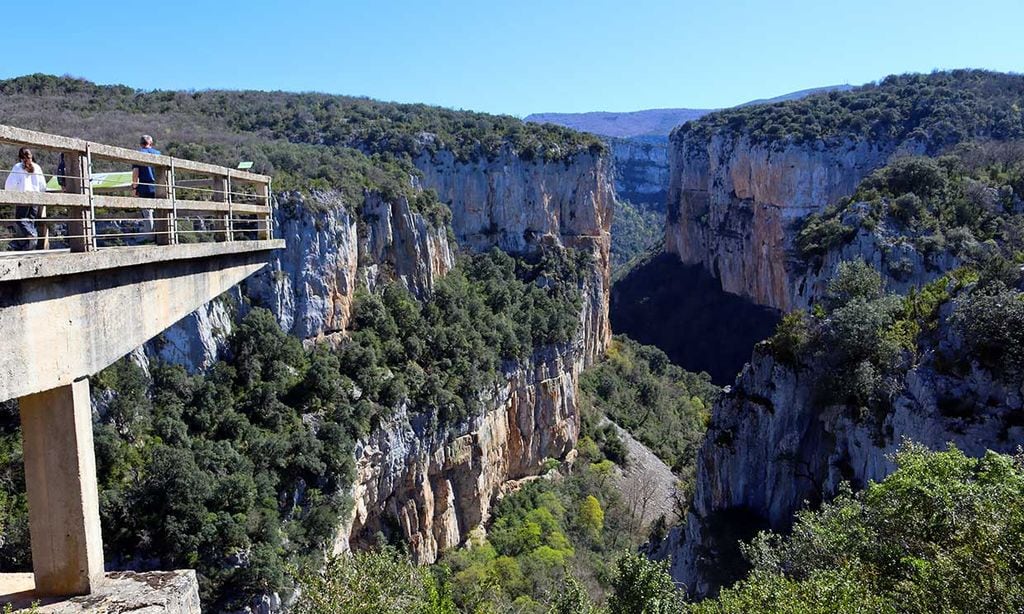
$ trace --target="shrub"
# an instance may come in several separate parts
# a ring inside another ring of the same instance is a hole
[[[608,601],[608,614],[676,614],[682,610],[683,599],[668,572],[666,563],[650,561],[641,555],[629,554],[619,559],[612,582],[613,592]]]
[[[969,357],[975,358],[980,364],[1002,375],[1020,377],[1024,370],[1024,293],[1007,288],[999,280],[960,299],[952,318],[953,325],[960,334],[969,353]]]
[[[862,260],[841,262],[836,273],[828,284],[825,299],[826,308],[835,309],[843,306],[855,299],[870,300],[880,298],[882,291],[882,280],[880,274],[872,267]]]
[[[801,310],[788,313],[783,317],[769,341],[769,348],[775,359],[792,367],[799,366],[801,359],[805,354],[811,335],[807,313]]]
[[[983,458],[969,458],[952,446],[946,451],[932,452],[918,445],[905,444],[896,457],[898,471],[854,496],[848,489],[818,511],[800,511],[789,537],[762,533],[744,549],[755,570],[745,579],[716,598],[690,607],[692,612],[908,612],[1012,612],[1024,608],[1024,572],[1016,554],[1024,543],[1024,472],[1020,459],[987,452]]]
[[[428,568],[419,567],[393,548],[385,548],[378,551],[359,552],[331,557],[321,570],[300,575],[297,583],[301,590],[293,611],[299,614],[362,614],[368,612],[378,612],[382,614],[455,614],[456,610],[445,584],[434,577]]]

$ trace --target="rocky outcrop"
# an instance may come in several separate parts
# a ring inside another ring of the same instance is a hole
[[[194,570],[127,572],[107,572],[96,590],[87,595],[59,598],[36,595],[31,590],[1,595],[4,605],[11,607],[15,611],[28,611],[43,614],[76,614],[90,612],[112,614],[200,614],[201,610],[197,578]],[[30,589],[33,585],[32,574],[5,574],[6,584],[19,584]]]
[[[437,280],[444,276],[455,264],[454,246],[450,243],[446,227],[442,225],[433,225],[423,216],[412,211],[408,199],[403,197],[394,202],[389,202],[376,193],[368,193],[360,216],[365,226],[365,232],[361,234],[359,244],[359,261],[362,265],[362,274],[368,288],[372,290],[379,280],[400,280],[412,293],[421,298],[425,296]]]
[[[670,176],[665,250],[676,255],[685,263],[700,264],[720,280],[725,291],[747,297],[760,304],[783,310],[805,305],[808,291],[800,288],[800,276],[805,265],[792,255],[797,221],[853,193],[861,179],[896,154],[921,153],[924,147],[915,141],[900,142],[847,139],[829,143],[819,140],[801,144],[795,141],[755,142],[749,136],[722,129],[705,138],[686,130],[674,132],[669,150]]]
[[[849,205],[841,221],[845,226],[857,229],[853,237],[843,245],[805,263],[790,260],[789,277],[793,290],[791,307],[807,309],[824,296],[829,282],[836,273],[841,263],[856,260],[865,261],[881,274],[886,291],[904,294],[914,287],[919,287],[962,265],[958,252],[967,251],[979,254],[986,248],[972,239],[969,244],[923,253],[906,231],[895,228],[891,219],[872,225],[866,223],[872,206],[868,203],[860,202]]]
[[[268,266],[245,282],[244,289],[254,304],[269,308],[275,315],[284,330],[302,339],[315,338],[344,329],[350,319],[358,259],[358,242],[356,217],[336,193],[317,193],[307,198],[298,193],[286,193],[278,196],[275,211],[274,236],[286,240],[287,249],[275,253]]]
[[[611,336],[608,314],[610,278],[610,229],[614,200],[609,161],[603,153],[580,152],[561,161],[521,158],[507,145],[495,156],[462,162],[447,150],[422,154],[414,160],[422,175],[422,187],[435,190],[441,201],[447,203],[452,213],[452,227],[458,246],[481,252],[494,247],[514,254],[531,254],[546,246],[565,246],[589,252],[593,262],[590,277],[584,289],[583,331],[585,364],[589,365],[601,355]]]
[[[182,365],[190,374],[203,370],[213,365],[220,357],[226,346],[227,337],[231,334],[242,300],[241,289],[237,287],[201,307],[187,316],[146,345],[146,353],[135,359],[154,357],[165,362]]]
[[[503,382],[480,395],[486,411],[453,429],[439,432],[429,427],[431,416],[427,413],[411,415],[405,408],[356,447],[357,477],[353,492],[354,503],[350,535],[341,534],[335,550],[372,543],[378,531],[397,531],[409,544],[419,563],[433,563],[444,550],[459,545],[473,529],[482,525],[489,517],[492,502],[505,482],[539,473],[545,458],[560,458],[574,447],[580,428],[576,394],[578,376],[582,366],[580,345],[575,344],[540,350],[526,364],[505,366]]]
[[[647,137],[611,138],[606,140],[611,151],[614,162],[614,184],[617,196],[621,199],[658,211],[664,212],[669,182],[668,139],[663,136],[649,136]]]
[[[707,436],[699,454],[694,502],[684,527],[676,528],[657,550],[656,556],[671,560],[672,575],[698,598],[714,592],[724,583],[735,579],[736,570],[727,568],[729,560],[737,561],[735,539],[749,539],[758,529],[788,530],[798,509],[833,497],[844,479],[857,488],[884,478],[895,469],[890,456],[906,438],[940,450],[950,441],[969,455],[981,456],[988,449],[1010,454],[1024,442],[1024,428],[1017,417],[1024,407],[1020,386],[1003,383],[975,364],[965,374],[950,374],[931,353],[919,365],[906,373],[903,388],[884,415],[861,414],[844,406],[823,406],[817,401],[815,365],[802,365],[798,370],[775,361],[763,345],[737,379],[735,387],[716,404]],[[954,348],[960,343],[948,329],[942,330],[939,348]],[[952,309],[947,303],[944,316]]]
[[[314,339],[343,331],[349,322],[355,290],[360,280],[370,289],[382,281],[397,280],[421,297],[454,265],[455,252],[444,227],[432,225],[426,218],[412,210],[406,197],[389,202],[376,193],[367,193],[358,216],[336,194],[320,192],[308,198],[296,193],[281,194],[275,214],[275,235],[285,239],[288,247],[275,255],[268,266],[245,282],[243,290],[253,303],[271,309],[284,330],[302,339]]]

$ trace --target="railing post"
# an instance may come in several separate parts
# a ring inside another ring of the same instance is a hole
[[[266,209],[265,213],[261,215],[263,223],[259,230],[258,239],[267,240],[272,239],[272,229],[271,184],[269,180],[260,187]]]
[[[68,223],[69,247],[71,252],[80,252],[91,251],[95,249],[94,231],[92,222],[91,188],[87,188],[85,182],[90,163],[88,153],[76,152],[64,152],[65,158],[64,192],[68,193],[88,195],[89,206],[75,210],[69,217],[74,220]]]
[[[229,179],[225,176],[212,176],[212,199],[214,202],[229,203]],[[217,220],[214,224],[215,241],[226,241],[230,240],[230,206],[228,212],[221,214],[217,213]]]
[[[162,209],[159,216],[154,215],[154,227],[156,245],[170,245],[174,243],[173,232],[172,228],[176,225],[173,208],[172,210]],[[174,188],[170,188],[171,172],[167,167],[154,167],[156,199],[167,199]]]
[[[171,158],[168,179],[168,196],[171,200],[172,206],[170,217],[169,230],[170,243],[175,244],[179,243],[178,228],[178,216],[176,186],[176,171],[174,162],[174,158]]]

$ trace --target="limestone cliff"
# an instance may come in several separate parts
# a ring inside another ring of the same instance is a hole
[[[248,302],[270,308],[284,329],[305,340],[343,333],[350,318],[354,289],[361,283],[372,291],[383,280],[401,280],[416,296],[426,296],[435,282],[454,266],[456,247],[480,252],[496,247],[515,254],[530,254],[546,248],[569,247],[589,252],[591,265],[581,287],[582,301],[576,338],[563,346],[538,348],[528,362],[504,365],[504,381],[493,389],[480,391],[484,414],[447,429],[426,429],[430,411],[414,414],[406,407],[356,446],[358,477],[353,489],[352,544],[366,544],[380,528],[396,529],[411,545],[420,562],[432,562],[445,549],[461,543],[471,529],[486,520],[493,500],[505,482],[538,473],[545,458],[561,457],[574,447],[579,429],[576,393],[579,372],[602,355],[611,335],[608,314],[610,227],[614,199],[608,159],[603,153],[580,152],[562,161],[521,158],[508,146],[495,157],[463,161],[444,149],[415,159],[423,177],[413,177],[414,187],[435,190],[452,211],[451,229],[431,223],[403,198],[391,202],[371,192],[357,210],[334,193],[279,194],[274,234],[287,240],[288,248],[243,286]],[[204,344],[219,308],[209,306],[179,324],[170,334],[183,357],[192,351],[213,360],[217,343]],[[348,547],[349,529],[339,531],[337,549]],[[190,350],[196,343],[209,350]],[[196,359],[195,369],[207,363]]]
[[[441,201],[447,203],[452,213],[452,227],[458,246],[479,252],[495,247],[514,254],[532,253],[545,246],[566,246],[591,253],[593,267],[583,295],[585,306],[582,315],[585,365],[589,365],[601,355],[611,336],[608,313],[610,278],[610,228],[614,199],[609,161],[604,153],[580,152],[561,161],[521,158],[509,147],[505,147],[495,156],[462,162],[447,150],[422,154],[415,159],[416,166],[423,173],[422,186],[436,191]]]
[[[760,304],[783,310],[805,305],[809,292],[799,284],[802,264],[792,257],[795,223],[852,193],[862,178],[897,153],[920,153],[921,147],[915,142],[873,141],[849,138],[827,143],[820,140],[802,143],[791,140],[758,143],[746,135],[725,129],[714,132],[709,138],[682,129],[673,134],[669,150],[670,174],[665,250],[676,255],[685,263],[700,264],[720,280],[725,291],[747,297]]]
[[[561,458],[574,447],[578,435],[577,380],[582,364],[581,343],[541,349],[527,363],[506,365],[503,383],[480,394],[488,410],[451,430],[434,435],[430,434],[428,414],[411,415],[404,409],[356,447],[357,477],[353,491],[354,506],[349,536],[342,532],[335,546],[336,551],[372,543],[378,531],[395,531],[408,542],[419,563],[433,563],[444,550],[461,544],[471,530],[487,521],[493,500],[505,482],[538,473],[545,458]]]
[[[355,212],[334,193],[316,193],[308,199],[297,193],[284,194],[279,198],[275,216],[276,235],[286,240],[288,248],[276,254],[270,265],[245,283],[245,292],[254,303],[272,309],[285,331],[304,339],[312,339],[343,331],[349,322],[354,293],[360,277],[371,290],[381,280],[399,280],[418,296],[424,295],[454,264],[454,249],[443,226],[431,225],[422,214],[414,212],[405,196],[390,203],[372,191]]]
[[[350,534],[340,533],[335,550],[368,544],[379,530],[397,531],[411,546],[419,562],[434,562],[442,551],[463,542],[471,529],[487,521],[492,503],[504,483],[538,473],[545,458],[560,458],[575,446],[580,424],[576,396],[579,372],[602,354],[611,337],[608,317],[610,225],[613,196],[605,157],[582,152],[565,162],[526,161],[505,149],[497,159],[460,162],[447,152],[417,158],[424,187],[433,188],[453,211],[452,227],[459,245],[481,251],[495,246],[512,253],[530,253],[547,246],[566,246],[590,252],[592,267],[581,289],[583,299],[575,341],[562,346],[539,348],[525,364],[506,363],[503,383],[480,394],[486,409],[482,415],[435,435],[427,435],[428,414],[412,415],[404,409],[356,447],[357,471]]]
[[[956,352],[963,340],[942,323],[934,350],[926,353],[919,364],[905,373],[903,386],[883,416],[854,411],[845,406],[822,406],[815,391],[816,365],[802,364],[795,368],[775,361],[766,345],[760,346],[731,389],[714,407],[710,427],[698,457],[695,497],[685,525],[675,529],[656,550],[655,556],[670,559],[673,577],[698,597],[715,592],[723,583],[735,579],[736,539],[749,539],[758,529],[788,530],[795,511],[834,496],[841,481],[848,481],[860,489],[870,480],[879,481],[895,469],[889,457],[906,437],[938,450],[951,442],[970,455],[980,456],[987,449],[1012,454],[1024,441],[1024,430],[1017,416],[1024,407],[1020,385],[1004,382],[972,361],[964,372],[952,372],[941,356],[945,351]],[[942,318],[948,317],[953,305],[945,304]]]
[[[828,284],[843,261],[863,260],[879,272],[888,291],[904,294],[912,288],[921,286],[963,264],[959,252],[980,254],[987,248],[971,238],[963,245],[924,252],[916,246],[905,230],[897,228],[891,219],[883,220],[873,227],[866,222],[871,208],[870,203],[856,202],[848,207],[842,218],[842,223],[857,230],[850,240],[807,262],[793,259],[789,261],[789,281],[794,286],[791,307],[807,309],[824,295]]]
[[[607,139],[615,165],[614,183],[617,196],[621,199],[645,206],[658,211],[664,211],[669,182],[668,139],[662,135],[624,138],[611,138]]]

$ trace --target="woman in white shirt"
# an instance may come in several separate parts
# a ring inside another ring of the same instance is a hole
[[[28,192],[46,192],[46,179],[40,166],[33,161],[33,155],[30,149],[23,146],[19,151],[19,161],[12,169],[8,175],[4,186],[4,190]],[[26,241],[11,241],[12,248],[16,250],[30,250],[36,248],[38,235],[33,220],[38,217],[38,207],[32,206],[17,206],[15,212],[15,216],[18,220],[15,227],[17,236],[31,238]]]

